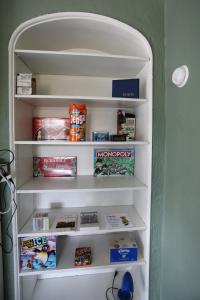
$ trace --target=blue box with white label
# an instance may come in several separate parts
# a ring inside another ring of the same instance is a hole
[[[138,255],[138,248],[136,243],[128,241],[130,242],[125,241],[125,242],[121,240],[116,240],[110,248],[110,263],[118,262],[122,262],[137,261]]]
[[[119,80],[113,80],[112,83],[112,97],[132,98],[139,98],[139,79],[121,79]]]

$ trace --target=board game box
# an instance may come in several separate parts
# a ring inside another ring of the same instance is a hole
[[[91,264],[92,262],[92,255],[91,248],[89,247],[79,247],[81,248],[76,248],[75,253],[75,263],[74,261],[75,266],[86,266]]]
[[[136,134],[136,118],[134,113],[129,111],[122,110],[118,110],[117,115],[117,131],[118,135],[123,136],[125,135],[126,137],[126,141],[131,141],[135,140]]]
[[[56,268],[56,237],[54,236],[43,236],[39,237],[31,237],[21,238],[20,241],[20,267],[21,271],[30,270],[43,270],[51,268]]]
[[[32,134],[33,136],[33,140],[69,140],[69,132],[70,122],[69,118],[58,118],[38,117],[34,117],[33,120],[33,130]]]
[[[112,97],[133,98],[139,98],[139,79],[135,78],[136,79],[121,79],[113,80],[112,83]]]
[[[75,177],[77,174],[77,157],[71,156],[67,156],[65,157],[34,157],[33,160],[33,177],[41,177],[39,176],[46,177]]]
[[[134,175],[135,157],[135,148],[125,149],[112,149],[102,148],[100,149],[94,149],[94,176],[105,175]]]

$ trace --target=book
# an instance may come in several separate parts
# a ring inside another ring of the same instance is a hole
[[[74,231],[76,230],[77,222],[77,215],[70,215],[68,216],[60,216],[56,218],[53,224],[51,229],[55,230],[56,231]]]
[[[89,247],[78,247],[80,248],[76,248],[75,253],[75,260],[74,262],[75,266],[86,266],[91,264],[92,262],[92,255],[91,248]]]
[[[105,175],[134,175],[135,157],[135,148],[125,149],[115,149],[101,148],[99,149],[94,149],[94,176]]]
[[[99,228],[98,212],[96,211],[91,211],[87,212],[81,212],[80,215],[80,230],[98,230]]]
[[[112,83],[112,97],[132,98],[139,98],[139,79],[119,79],[117,80],[113,80]]]
[[[133,224],[130,217],[127,213],[113,213],[115,214],[111,214],[105,215],[106,228],[107,227],[111,229],[128,228],[133,227]]]

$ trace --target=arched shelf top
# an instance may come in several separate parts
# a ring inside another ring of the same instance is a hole
[[[78,12],[64,12],[45,15],[29,20],[21,24],[14,32],[10,40],[9,51],[14,52],[16,49],[21,50],[59,51],[81,52],[113,55],[130,56],[140,57],[148,59],[152,58],[151,48],[145,37],[137,30],[121,22],[111,18],[95,14]]]

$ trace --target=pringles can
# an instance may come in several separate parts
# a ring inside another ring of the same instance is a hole
[[[87,114],[86,105],[84,104],[71,104],[69,108],[70,122],[70,129],[69,140],[72,141],[85,141],[86,137],[85,138],[86,124],[86,112]]]

